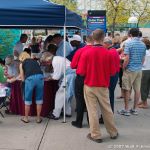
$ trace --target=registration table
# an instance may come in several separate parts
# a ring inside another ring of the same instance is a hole
[[[15,82],[11,84],[11,90],[10,105],[9,110],[10,108],[11,113],[19,115],[24,115],[24,109],[25,107],[22,94],[22,82],[20,81],[15,81]],[[42,109],[41,116],[45,117],[53,110],[54,106],[54,101],[56,92],[58,88],[58,82],[53,80],[51,81],[44,81],[44,89],[43,104]],[[30,113],[31,116],[35,116],[36,114],[36,106],[34,97],[34,93],[33,95],[32,102]]]

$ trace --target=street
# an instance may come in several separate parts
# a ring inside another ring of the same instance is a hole
[[[5,118],[0,118],[0,150],[112,150],[110,149],[119,150],[126,150],[130,149],[135,150],[150,150],[150,132],[149,128],[150,122],[150,109],[140,109],[138,117],[132,115],[128,117],[119,115],[116,111],[121,108],[122,108],[123,104],[123,99],[115,100],[115,118],[117,127],[119,131],[119,135],[118,139],[114,140],[110,139],[105,129],[104,125],[100,125],[103,136],[103,143],[97,143],[93,142],[86,138],[86,136],[89,132],[88,124],[87,123],[86,116],[85,114],[83,128],[79,129],[71,126],[71,121],[73,121],[75,117],[75,112],[73,111],[73,118],[66,118],[66,123],[62,123],[63,119],[57,121],[44,118],[42,124],[37,124],[35,121],[35,117],[30,118],[30,123],[26,124],[20,121],[21,117],[22,116],[8,115],[5,114]],[[117,86],[116,93],[118,97],[119,91]],[[131,106],[134,100],[130,101]],[[132,97],[133,99],[133,94]]]

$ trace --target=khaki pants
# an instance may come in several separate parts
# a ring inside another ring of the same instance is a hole
[[[111,137],[116,135],[118,131],[117,130],[115,126],[114,117],[111,108],[109,99],[109,95],[108,88],[98,87],[90,87],[86,85],[84,85],[84,95],[87,108],[88,112],[89,118],[90,129],[91,137],[95,139],[102,139],[101,134],[99,126],[99,120],[97,106],[99,104],[102,114],[104,121],[105,126],[107,131],[110,135]]]

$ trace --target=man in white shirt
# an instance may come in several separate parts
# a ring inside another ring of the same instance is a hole
[[[59,80],[59,88],[56,94],[55,99],[55,106],[53,111],[51,115],[49,116],[51,119],[58,120],[60,116],[64,103],[64,88],[63,86],[65,85],[64,82],[65,82],[64,77],[64,64],[66,60],[66,62],[66,96],[66,109],[65,107],[66,112],[66,116],[71,116],[71,103],[70,103],[74,94],[74,85],[75,75],[75,71],[70,68],[70,61],[66,59],[64,61],[64,58],[60,56],[54,56],[50,53],[48,52],[44,52],[41,58],[41,62],[46,62],[46,64],[51,65],[52,65],[53,71],[53,75],[46,80]]]
[[[14,48],[14,55],[15,59],[19,59],[18,58],[21,52],[23,52],[24,48],[24,47],[23,43],[27,43],[26,42],[28,38],[29,37],[25,34],[21,34],[20,39],[16,44]]]

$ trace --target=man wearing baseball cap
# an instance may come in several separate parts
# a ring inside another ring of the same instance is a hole
[[[74,46],[75,48],[67,57],[68,60],[72,61],[72,59],[76,51],[81,48],[85,46],[81,41],[82,41],[81,36],[77,35],[73,35],[73,36],[70,40],[70,42],[73,48]]]

